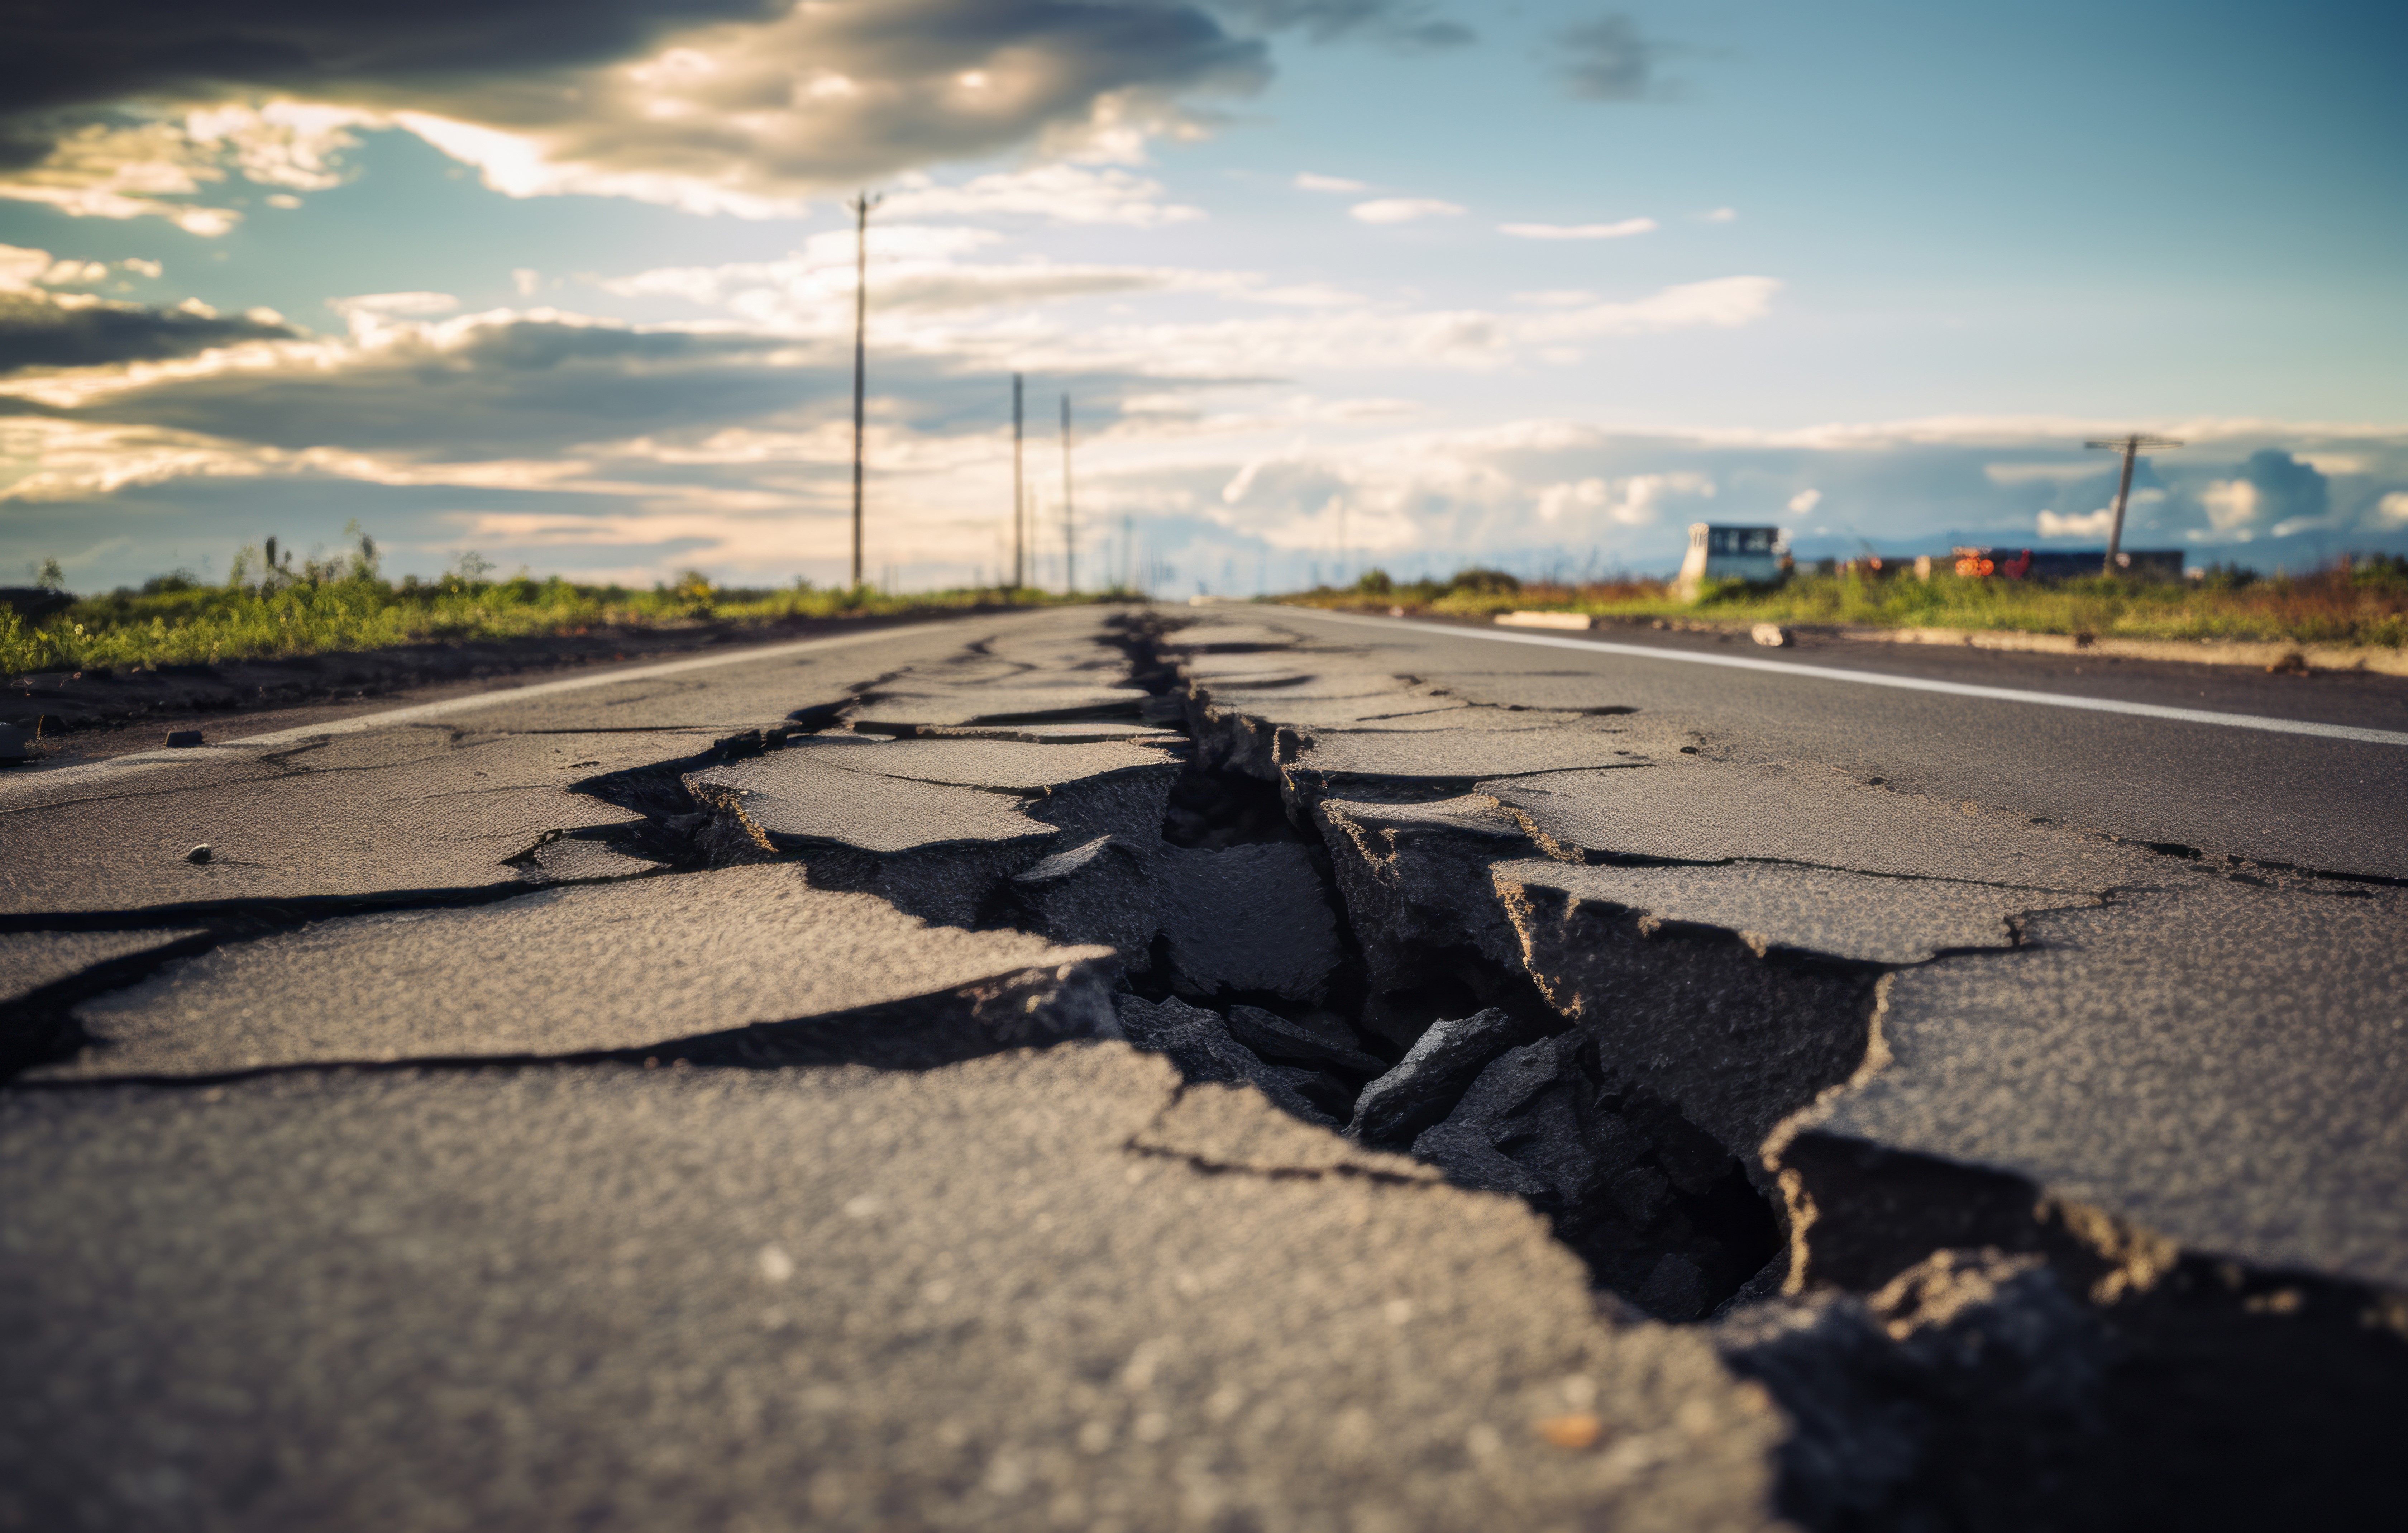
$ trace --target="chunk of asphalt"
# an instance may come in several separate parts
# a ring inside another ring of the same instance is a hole
[[[2098,1314],[2067,1291],[2040,1257],[1985,1251],[1939,1251],[1869,1297],[1832,1292],[1739,1309],[1713,1331],[1718,1351],[1734,1370],[1765,1385],[1797,1426],[1783,1452],[1784,1508],[1804,1526],[1944,1525],[1962,1521],[1970,1491],[1997,1527],[2043,1526],[2059,1521],[2071,1497],[2088,1507],[2128,1500],[2106,1485],[2075,1487],[2090,1476],[2158,1478],[2162,1465],[2136,1465],[2101,1429],[2113,1344]],[[2096,1526],[2120,1526],[2127,1519],[2110,1514]]]
[[[118,911],[227,902],[395,898],[437,892],[492,889],[523,881],[512,860],[552,833],[588,829],[635,830],[646,822],[575,788],[589,777],[680,759],[710,748],[709,738],[680,734],[498,735],[406,725],[262,752],[204,749],[157,766],[138,766],[103,781],[25,782],[10,798],[8,854],[0,858],[0,915]],[[186,861],[189,849],[204,841],[213,849],[207,864]]]
[[[1098,943],[1112,948],[1130,960],[1142,961],[1159,926],[1156,889],[1140,855],[1108,834],[1047,857],[1014,877],[1022,905],[1032,914],[1034,925],[1057,941]]]
[[[2312,1272],[2400,1290],[2408,1282],[2408,891],[2303,880],[2260,884],[2183,868],[2102,906],[2034,915],[2019,951],[1972,954],[1892,976],[1881,1000],[1883,1060],[1786,1127],[1783,1155],[1836,1239],[1879,1236],[1903,1213],[1856,1167],[1874,1149],[2006,1171],[2042,1195],[2086,1205],[2191,1250],[2268,1269]]]
[[[197,729],[184,729],[166,731],[163,741],[165,748],[171,749],[197,748],[205,744],[204,731]]]
[[[1553,774],[1514,781],[1497,774],[1476,787],[1524,817],[1534,834],[1563,854],[1702,862],[1742,859],[1793,862],[1896,876],[1947,879],[2096,892],[2152,877],[2159,859],[2146,850],[2033,824],[2027,817],[1871,787],[1834,768],[1813,766],[1742,766],[1675,753],[1656,754],[1644,771]]]
[[[1437,1166],[1457,1185],[1520,1195],[1552,1218],[1559,1238],[1584,1256],[1603,1284],[1666,1320],[1698,1320],[1763,1270],[1780,1253],[1779,1232],[1766,1203],[1749,1192],[1742,1168],[1725,1149],[1652,1094],[1598,1069],[1586,1041],[1570,1033],[1510,1050],[1489,1063],[1448,1116],[1414,1139],[1414,1153]]]
[[[1431,802],[1383,803],[1355,799],[1323,799],[1313,810],[1373,993],[1418,994],[1444,975],[1466,947],[1507,973],[1521,969],[1521,940],[1494,893],[1490,868],[1499,861],[1526,857],[1531,844],[1521,825],[1486,797],[1467,795]],[[1429,1015],[1422,1010],[1392,1040],[1403,1048],[1416,1040]]]
[[[1025,933],[932,927],[867,895],[811,889],[791,866],[755,865],[674,877],[560,888],[472,909],[396,911],[327,921],[174,961],[140,984],[81,1003],[75,1014],[96,1044],[75,1059],[35,1071],[47,1080],[212,1075],[297,1065],[593,1054],[655,1047],[752,1029],[767,1051],[797,1024],[826,1024],[812,1047],[842,1050],[847,1017],[922,1002],[962,1034],[955,1053],[1112,1030],[1092,967],[1108,950],[1062,947]],[[877,1057],[882,1030],[905,1025],[888,1015],[860,1024],[859,1055]]]
[[[1549,1005],[1598,1045],[1601,1066],[1665,1098],[1745,1161],[1762,1183],[1770,1179],[1755,1155],[1783,1120],[1851,1075],[1866,1059],[1882,968],[1869,962],[1812,956],[1761,946],[1735,929],[1660,920],[1612,900],[1592,899],[1562,888],[1564,864],[1512,864],[1538,881],[1518,883],[1502,869],[1493,874],[1500,904],[1519,935],[1523,968]]]
[[[1432,1024],[1398,1064],[1366,1085],[1357,1099],[1354,1116],[1346,1130],[1349,1138],[1376,1148],[1403,1148],[1445,1118],[1488,1065],[1506,1051],[1535,1041],[1535,1024],[1492,1007],[1463,1018],[1441,1020]]]
[[[1292,1019],[1258,1007],[1240,1004],[1230,1007],[1226,1020],[1233,1038],[1267,1060],[1300,1064],[1358,1077],[1378,1075],[1387,1068],[1385,1062],[1364,1051],[1352,1031],[1334,1018]]]
[[[1538,1125],[1539,1132],[1518,1136],[1528,1141],[1526,1154],[1512,1157],[1501,1152],[1498,1140],[1514,1137],[1512,1119],[1560,1082],[1565,1067],[1556,1039],[1548,1039],[1508,1051],[1489,1061],[1447,1117],[1415,1138],[1413,1154],[1440,1168],[1454,1184],[1474,1190],[1507,1193],[1560,1207],[1567,1193],[1576,1196],[1589,1179],[1588,1154],[1557,1123]]]
[[[1942,953],[2007,949],[2014,945],[2008,918],[2024,912],[2093,903],[2089,896],[2044,890],[1923,879],[1903,880],[1780,864],[1742,863],[1721,866],[1584,866],[1540,858],[1496,864],[1491,880],[1508,904],[1544,890],[1555,904],[1586,904],[1629,911],[1654,928],[1684,924],[1734,934],[1759,953],[1781,950],[1886,966],[1924,964]],[[1577,990],[1578,978],[1567,974],[1556,987]],[[1580,954],[1564,953],[1577,966]]]
[[[1335,1119],[1310,1101],[1300,1088],[1299,1072],[1270,1065],[1236,1041],[1221,1015],[1171,997],[1153,1003],[1132,994],[1115,996],[1114,1008],[1123,1033],[1135,1046],[1166,1055],[1190,1083],[1219,1082],[1252,1085],[1279,1109],[1309,1123],[1335,1128]]]
[[[745,836],[764,851],[784,852],[812,846],[837,846],[880,854],[967,844],[1038,846],[1056,836],[1054,828],[1032,818],[1023,795],[848,768],[853,758],[901,748],[898,743],[859,744],[842,748],[821,744],[809,749],[788,749],[690,773],[682,780],[698,804],[738,824]]]
[[[1163,846],[1149,857],[1155,875],[1162,927],[1175,969],[1205,991],[1262,991],[1297,1001],[1312,998],[1324,989],[1340,958],[1336,924],[1306,848],[1294,842],[1264,842],[1214,850]]]
[[[1774,1454],[1790,1430],[1756,1388],[1728,1375],[1702,1330],[1618,1324],[1600,1312],[1582,1268],[1520,1204],[1389,1177],[1214,1174],[1130,1148],[1178,1088],[1164,1061],[1111,1043],[1003,1054],[930,1071],[582,1068],[289,1073],[200,1091],[129,1086],[0,1094],[0,1269],[13,1323],[0,1326],[0,1377],[75,1383],[0,1397],[0,1484],[27,1527],[156,1526],[163,1485],[191,1526],[287,1530],[562,1526],[638,1529],[726,1526],[1048,1528],[1072,1505],[1088,1523],[1166,1526],[1165,1486],[1224,1526],[1520,1532],[1593,1525],[1646,1533],[1774,1529]],[[1574,1410],[1597,1417],[1596,1451],[1556,1448],[1529,1425]]]

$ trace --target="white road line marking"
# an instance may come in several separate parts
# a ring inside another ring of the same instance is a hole
[[[238,753],[236,748],[269,748],[356,733],[610,684],[649,680],[726,665],[766,660],[882,638],[900,638],[937,630],[944,624],[923,623],[815,638],[610,671],[471,695],[210,743],[205,747],[144,752],[46,771],[19,769],[0,776],[0,799],[23,792],[96,781],[125,771],[223,759]]]
[[[1494,641],[1533,645],[1661,661],[1696,664],[1969,697],[2394,746],[2408,746],[2408,733],[2100,698],[2073,696],[1739,656],[1698,653],[1646,646],[1471,628],[1442,628],[1404,620],[1301,609],[1284,609],[1282,613],[1295,612],[1326,620]]]

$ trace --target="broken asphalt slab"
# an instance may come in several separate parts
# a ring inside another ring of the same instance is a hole
[[[304,1065],[595,1054],[666,1047],[749,1031],[761,1054],[841,1047],[833,1035],[853,1027],[862,1058],[886,1058],[910,1048],[951,1049],[955,1056],[1046,1038],[1111,1035],[1109,1008],[1092,967],[1108,950],[1060,947],[1024,934],[931,927],[870,896],[810,889],[796,868],[766,865],[538,893],[483,907],[381,912],[325,921],[174,960],[140,982],[85,1002],[74,1012],[93,1043],[74,1058],[29,1071],[30,1080],[211,1076]]]
[[[1879,1067],[1787,1130],[1839,1142],[1799,1146],[1804,1195],[1842,1211],[1847,1193],[1845,1144],[1855,1142],[2011,1173],[2057,1196],[2100,1207],[2208,1256],[2408,1290],[2408,1201],[2399,1194],[2408,1164],[2408,902],[2398,890],[2299,880],[2273,887],[2190,873],[2096,907],[2032,915],[2026,951],[1968,955],[1894,975],[1881,998]]]
[[[195,1090],[109,1085],[0,1096],[0,1194],[9,1241],[0,1270],[0,1370],[46,1384],[0,1402],[0,1517],[22,1526],[676,1528],[814,1526],[1325,1529],[1607,1525],[1628,1529],[1770,1528],[1770,1452],[1783,1428],[1758,1387],[1732,1380],[1700,1334],[1601,1319],[1578,1264],[1513,1201],[1312,1162],[1284,1176],[1214,1170],[1136,1141],[1168,1131],[1252,1156],[1256,1138],[1231,1123],[1160,1125],[1178,1082],[1161,1061],[1108,1043],[999,1056],[928,1072],[585,1069],[305,1073]]]
[[[500,889],[541,874],[510,862],[563,833],[608,836],[641,828],[641,817],[580,789],[594,777],[661,765],[711,750],[710,735],[667,733],[557,735],[473,734],[439,725],[406,725],[256,751],[212,751],[207,758],[55,784],[34,778],[0,803],[10,854],[0,860],[0,914],[23,917],[282,901],[390,898],[430,893]],[[204,861],[190,856],[199,844],[211,849]]]

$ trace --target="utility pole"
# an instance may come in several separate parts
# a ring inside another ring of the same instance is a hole
[[[1123,525],[1122,577],[1120,584],[1125,594],[1133,592],[1136,584],[1136,548],[1133,526],[1133,515],[1125,513]]]
[[[1061,395],[1061,419],[1063,470],[1063,529],[1066,563],[1066,594],[1076,594],[1075,525],[1072,494],[1071,454],[1072,436],[1070,397],[1067,392]]]
[[[2184,446],[2180,440],[2141,433],[2133,433],[2123,438],[2088,440],[2086,449],[2119,451],[2123,455],[2121,477],[2114,503],[2107,549],[2102,565],[2102,574],[2117,574],[2121,537],[2137,454],[2143,449]]]
[[[1013,463],[1014,472],[1012,588],[1015,593],[1025,585],[1025,477],[1024,464],[1024,378],[1016,371],[1012,376]]]
[[[856,336],[853,385],[853,466],[852,585],[856,591],[863,583],[864,423],[865,420],[866,330],[866,234],[868,213],[884,199],[869,194],[865,188],[846,206],[856,214]]]

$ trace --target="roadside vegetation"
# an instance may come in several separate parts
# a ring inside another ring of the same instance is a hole
[[[278,561],[274,545],[244,550],[224,583],[203,583],[185,572],[166,575],[31,617],[0,606],[0,675],[170,666],[373,650],[415,643],[485,640],[710,623],[767,628],[789,620],[903,616],[1009,605],[1031,606],[1103,597],[990,589],[898,595],[808,585],[752,590],[716,586],[695,571],[649,590],[572,583],[558,577],[490,579],[491,568],[471,553],[437,580],[381,578],[374,541],[355,530],[351,546],[331,560]],[[55,565],[42,572],[45,587],[59,584]]]
[[[1911,574],[1799,574],[1776,586],[1730,585],[1709,591],[1696,603],[1677,599],[1663,581],[1637,579],[1588,583],[1523,582],[1501,571],[1469,567],[1447,580],[1396,581],[1375,568],[1348,589],[1321,588],[1280,600],[1325,608],[1487,619],[1512,609],[1583,612],[1604,619],[1742,625],[1767,622],[1787,624],[1985,629],[2102,637],[2408,647],[2408,557],[2376,555],[2345,558],[2310,573],[2265,577],[2222,566],[2182,583],[2104,578],[2045,583],[1937,573],[1927,581]]]

